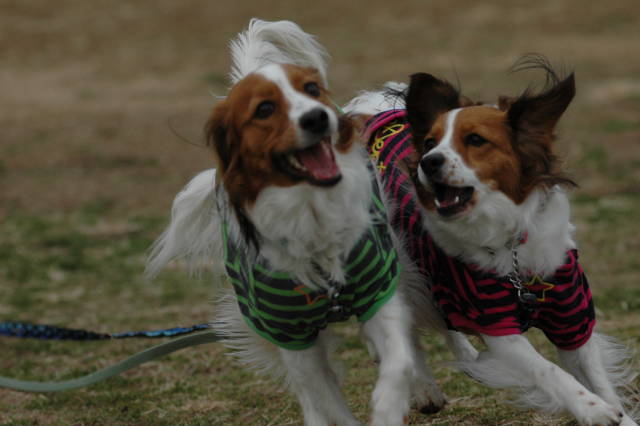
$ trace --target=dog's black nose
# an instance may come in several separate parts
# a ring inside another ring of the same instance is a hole
[[[427,177],[431,177],[440,171],[442,167],[445,162],[445,156],[440,153],[433,153],[435,154],[430,154],[423,157],[420,162],[420,166]]]
[[[316,108],[302,115],[299,120],[299,124],[302,129],[313,134],[317,135],[321,135],[325,133],[328,127],[329,121],[329,117],[327,113],[324,109],[320,108]]]

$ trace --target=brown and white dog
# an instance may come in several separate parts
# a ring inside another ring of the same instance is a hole
[[[489,386],[516,388],[519,401],[547,412],[567,410],[583,425],[635,425],[618,391],[632,383],[636,374],[622,368],[629,359],[623,348],[607,337],[592,332],[595,318],[591,294],[578,258],[565,187],[573,184],[562,172],[554,154],[554,128],[575,94],[574,74],[560,79],[543,57],[526,57],[520,68],[538,67],[546,71],[549,85],[537,94],[529,90],[515,98],[502,98],[494,105],[473,104],[448,83],[427,74],[413,74],[409,87],[394,82],[381,92],[364,92],[344,108],[348,113],[372,117],[366,130],[371,155],[376,159],[387,196],[399,205],[392,219],[393,226],[408,239],[408,253],[432,281],[421,290],[431,292],[450,330],[446,336],[462,370]],[[541,328],[556,346],[563,369],[542,357],[522,334],[530,326]],[[487,348],[479,354],[459,331],[480,335]]]
[[[193,179],[174,201],[171,224],[155,244],[148,265],[148,275],[155,275],[171,259],[185,257],[197,263],[222,263],[234,288],[217,307],[215,326],[242,361],[284,380],[298,399],[307,425],[359,425],[347,406],[340,389],[337,369],[332,364],[332,339],[327,324],[355,315],[362,321],[362,332],[380,363],[380,374],[372,396],[372,425],[401,425],[408,414],[410,402],[433,411],[444,406],[444,399],[411,339],[413,322],[404,290],[415,274],[398,245],[381,206],[375,203],[377,178],[349,120],[339,116],[328,96],[324,50],[311,36],[289,21],[269,22],[255,20],[230,44],[233,58],[232,83],[228,96],[216,105],[206,129],[208,143],[215,153],[217,168],[205,171]],[[362,264],[359,255],[371,254],[371,268],[354,273]]]

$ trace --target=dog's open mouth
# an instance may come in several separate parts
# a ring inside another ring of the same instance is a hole
[[[311,147],[282,154],[276,157],[275,161],[280,170],[294,178],[305,180],[314,185],[323,186],[331,186],[339,182],[342,176],[336,161],[329,137],[321,140]]]
[[[441,183],[432,182],[432,186],[434,194],[434,200],[437,211],[441,216],[447,217],[451,217],[466,210],[473,196],[474,188],[469,186],[465,187],[457,187],[451,186]]]

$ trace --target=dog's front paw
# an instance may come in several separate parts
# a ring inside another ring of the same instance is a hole
[[[424,382],[414,385],[416,387],[412,391],[412,406],[423,414],[434,414],[438,412],[446,405],[446,401],[445,397],[435,382],[427,381],[429,382]]]
[[[418,410],[423,414],[433,414],[441,410],[446,404],[446,400],[427,365],[422,362],[417,364],[413,374],[411,386],[411,403],[412,407]]]
[[[371,426],[400,426],[408,423],[409,401],[408,388],[406,394],[406,399],[398,389],[381,387],[374,390],[372,401],[373,408],[372,419],[370,423]]]
[[[579,403],[576,411],[575,411],[577,419],[581,425],[590,426],[617,426],[621,424],[625,416],[623,412],[594,395],[590,395],[592,396],[583,398]]]
[[[394,415],[393,419],[392,416],[384,415],[382,416],[373,414],[375,415],[368,424],[368,426],[396,426],[407,425],[409,421],[408,415],[404,415],[399,421]]]
[[[369,425],[374,426],[399,426],[408,424],[409,419],[408,414],[408,408],[405,412],[404,410],[391,409],[386,411],[380,410],[374,410],[371,421],[370,421]]]

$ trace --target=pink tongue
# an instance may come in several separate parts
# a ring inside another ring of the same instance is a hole
[[[336,163],[330,144],[326,142],[321,142],[312,147],[296,153],[296,156],[298,160],[316,180],[326,180],[333,179],[340,174],[340,172]]]

